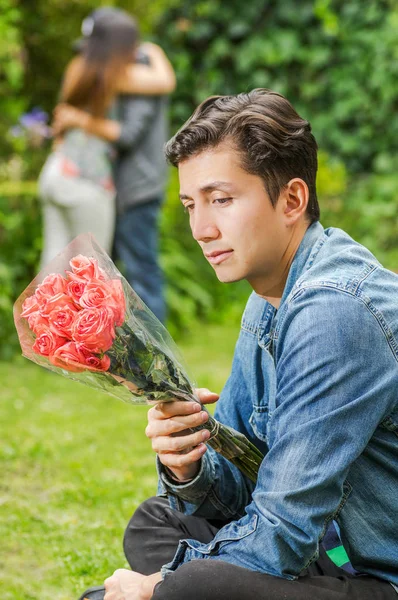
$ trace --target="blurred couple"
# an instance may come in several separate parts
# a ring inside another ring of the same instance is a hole
[[[158,258],[158,222],[165,189],[167,170],[162,148],[167,139],[167,95],[174,90],[176,83],[173,68],[161,48],[153,43],[140,44],[138,27],[134,18],[124,11],[113,7],[95,9],[82,23],[82,37],[74,45],[76,55],[66,68],[60,95],[60,102],[54,112],[54,146],[40,174],[39,187],[43,216],[43,249],[40,267],[45,266],[79,233],[91,232],[106,251],[122,261],[126,278],[137,293],[161,321],[165,321],[165,306],[163,294],[163,280]]]

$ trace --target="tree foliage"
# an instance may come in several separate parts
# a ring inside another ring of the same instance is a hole
[[[165,12],[157,27],[158,35],[174,64],[178,75],[178,90],[173,107],[173,123],[178,128],[200,101],[212,94],[233,94],[259,87],[269,88],[284,94],[304,117],[309,119],[321,148],[341,159],[350,172],[390,172],[398,167],[398,120],[392,118],[398,107],[398,6],[394,0],[304,0],[298,3],[294,0],[252,0],[248,2],[230,0],[221,7],[211,0],[185,1]]]

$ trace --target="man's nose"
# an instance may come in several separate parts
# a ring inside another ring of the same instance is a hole
[[[192,234],[195,240],[199,242],[204,241],[215,239],[219,237],[220,233],[218,227],[206,209],[198,209],[196,207],[194,213],[191,217],[190,223]]]

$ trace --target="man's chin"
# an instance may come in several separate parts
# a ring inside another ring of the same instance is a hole
[[[221,283],[232,283],[240,281],[245,278],[243,277],[245,276],[238,276],[235,272],[235,274],[224,272],[220,269],[215,269],[215,272],[218,279]]]

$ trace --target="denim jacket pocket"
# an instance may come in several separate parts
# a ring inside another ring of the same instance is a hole
[[[219,549],[230,543],[239,541],[253,533],[254,533],[257,527],[258,515],[255,514],[251,516],[247,515],[239,521],[232,522],[220,530],[209,544],[203,544],[192,539],[183,540],[191,550],[205,556],[216,555]]]
[[[268,376],[261,380],[256,382],[256,392],[253,399],[252,412],[249,418],[249,422],[257,438],[268,445],[268,427],[272,414],[275,409],[276,389],[276,376],[272,356],[269,351],[270,343],[263,347],[260,345],[262,357],[262,361],[268,364],[268,368],[263,371]]]
[[[269,412],[268,405],[254,405],[252,413],[249,419],[249,422],[257,438],[264,442],[268,444],[267,428],[269,417]]]

